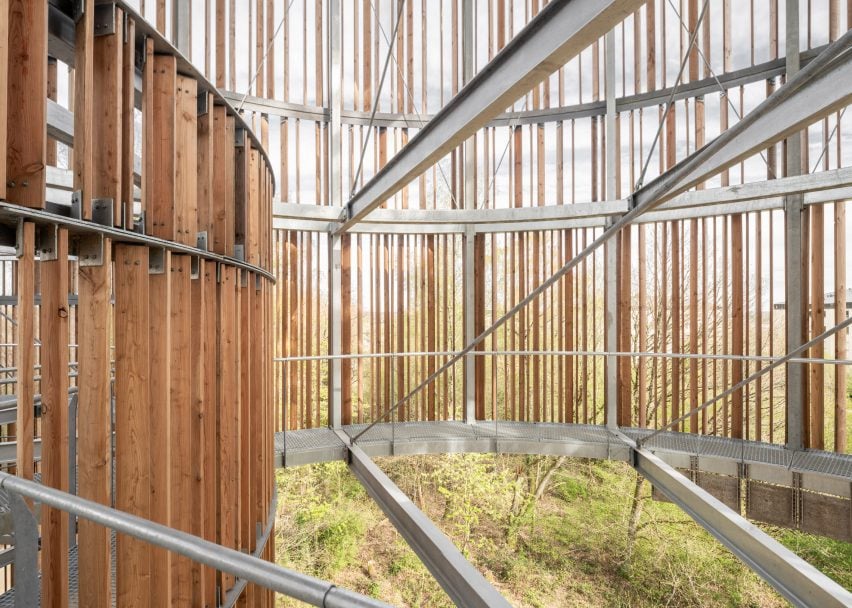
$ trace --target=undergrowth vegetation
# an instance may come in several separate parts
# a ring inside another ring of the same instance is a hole
[[[380,466],[451,539],[513,605],[535,607],[564,606],[783,606],[787,603],[676,506],[650,500],[650,484],[637,482],[636,474],[624,463],[513,456],[475,455],[448,455],[379,460]],[[278,472],[279,498],[276,542],[278,563],[318,576],[396,605],[434,607],[453,606],[445,594],[343,463],[331,463]],[[848,588],[852,587],[852,545],[791,531],[764,527],[772,535]],[[296,602],[279,597],[279,606],[294,606]]]

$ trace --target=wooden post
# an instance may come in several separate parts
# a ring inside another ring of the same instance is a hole
[[[7,93],[7,105],[6,176],[5,180],[7,200],[27,207],[43,208],[45,203],[46,154],[47,54],[47,3],[28,0],[8,0],[8,59],[7,86],[3,91]]]
[[[158,260],[149,260],[149,330],[150,368],[149,377],[150,419],[151,507],[150,511],[152,521],[171,526],[171,445],[170,386],[172,370],[171,351],[171,283],[169,279],[170,253],[164,251]],[[165,550],[154,548],[151,554],[151,579],[158,582],[150,588],[152,606],[166,606],[172,604],[172,593],[171,554]]]
[[[66,229],[47,227],[49,231],[55,230],[55,242],[48,246],[41,244],[42,260],[40,264],[41,292],[40,325],[42,377],[41,382],[42,406],[42,484],[67,492],[69,487],[68,444],[68,401],[69,321],[68,289],[69,285],[68,266],[68,233]],[[68,605],[68,514],[53,508],[42,507],[42,605],[61,607]]]
[[[176,200],[176,163],[175,148],[177,140],[176,123],[176,102],[177,84],[176,61],[174,57],[169,55],[155,55],[147,57],[149,61],[153,60],[153,95],[151,112],[146,118],[151,122],[150,130],[146,129],[146,135],[150,137],[144,160],[146,164],[149,190],[146,200],[146,233],[165,239],[179,241],[175,216]]]
[[[33,479],[34,470],[33,453],[34,419],[34,396],[35,392],[34,371],[35,350],[34,345],[34,320],[35,312],[34,301],[35,279],[35,224],[26,221],[23,225],[21,248],[16,271],[18,304],[16,309],[17,317],[16,344],[17,342],[15,365],[18,371],[17,394],[18,405],[16,416],[16,474],[27,479]]]
[[[123,101],[122,91],[123,39],[123,20],[121,10],[115,9],[115,33],[94,37],[92,70],[93,74],[93,88],[90,97],[84,101],[85,109],[77,104],[77,109],[97,116],[97,120],[89,117],[92,129],[91,151],[83,149],[88,158],[75,157],[76,162],[89,164],[93,167],[91,197],[112,199],[114,223],[121,226],[122,208],[122,137],[123,123],[122,119]],[[81,93],[79,86],[75,91]]]
[[[147,247],[116,244],[115,251],[115,363],[116,368],[115,391],[115,456],[116,478],[121,481],[116,484],[116,508],[144,518],[151,518],[151,410],[149,378],[149,332],[144,330],[150,325],[149,308],[149,255]],[[122,606],[149,606],[151,593],[152,546],[126,535],[118,535],[116,541],[116,603]]]
[[[112,440],[110,380],[110,322],[111,272],[112,253],[110,241],[104,238],[101,263],[89,266],[81,260],[78,276],[78,305],[76,311],[78,338],[77,360],[78,364],[78,442],[78,495],[82,497],[108,506],[112,504]],[[112,606],[109,529],[81,518],[78,524],[78,567],[81,574],[79,578],[79,600],[81,605],[103,608]],[[120,475],[118,486],[124,483],[125,477]]]
[[[191,498],[193,494],[192,463],[193,445],[192,441],[191,328],[192,312],[191,308],[190,257],[183,255],[172,255],[168,266],[171,292],[170,310],[170,363],[172,371],[169,388],[170,459],[170,478],[171,527],[191,533],[194,518]],[[187,558],[173,553],[171,557],[172,587],[172,605],[189,606],[192,602],[192,562]]]

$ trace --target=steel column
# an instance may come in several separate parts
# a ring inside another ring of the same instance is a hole
[[[329,170],[329,189],[331,206],[339,208],[342,204],[342,139],[341,134],[342,90],[342,35],[341,0],[330,0],[328,24],[328,86],[331,115],[328,130]],[[342,351],[342,317],[344,313],[342,305],[342,245],[340,235],[331,234],[329,238],[328,258],[329,270],[328,274],[329,320],[329,355],[340,355]],[[342,367],[340,359],[331,359],[328,366],[329,380],[329,423],[332,428],[339,428],[342,420]]]
[[[784,197],[785,255],[785,346],[788,353],[804,343],[803,308],[802,296],[805,288],[802,275],[803,261],[803,236],[802,232],[804,207],[802,193],[796,193]],[[801,449],[803,445],[804,384],[806,365],[799,363],[789,363],[786,367],[786,401],[787,439],[786,444],[789,449]],[[786,0],[786,63],[788,79],[797,73],[800,67],[799,44],[799,0]],[[801,134],[797,132],[790,135],[786,142],[786,177],[801,175]]]
[[[192,4],[191,0],[172,0],[172,41],[175,47],[184,57],[191,61],[191,55],[192,49],[191,40],[192,18]]]
[[[606,156],[606,198],[614,200],[616,189],[616,164],[617,160],[616,137],[615,74],[615,31],[610,29],[605,38],[605,93],[607,110],[605,120]],[[604,318],[605,350],[609,352],[618,352],[618,239],[610,239],[605,246],[605,313]],[[606,423],[609,428],[618,428],[618,358],[612,354],[605,357],[605,391]]]
[[[468,226],[464,233],[463,287],[464,315],[464,342],[470,342],[476,335],[475,320],[476,307],[485,304],[476,301],[475,272],[475,232]],[[462,11],[462,68],[463,82],[465,87],[473,76],[475,43],[474,36],[473,0],[463,0]],[[465,140],[464,145],[464,209],[469,210],[476,210],[476,178],[475,135]],[[472,353],[465,357],[464,366],[464,420],[468,423],[475,423],[476,394],[475,357]]]

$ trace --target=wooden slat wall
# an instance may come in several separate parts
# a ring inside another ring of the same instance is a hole
[[[245,288],[233,263],[201,258],[105,239],[38,219],[20,224],[19,257],[3,260],[0,275],[19,300],[17,306],[3,306],[10,321],[0,325],[1,342],[21,345],[3,350],[3,366],[22,369],[17,385],[3,388],[19,395],[18,419],[2,431],[17,438],[16,472],[28,478],[39,471],[46,485],[69,490],[69,383],[77,390],[77,490],[81,496],[238,548],[256,549],[256,523],[266,524],[272,498],[273,450],[271,339],[271,290],[263,274],[243,270]],[[136,35],[137,25],[116,9],[114,32],[94,31],[94,0],[86,0],[84,16],[76,26],[75,71],[47,56],[46,3],[10,2],[0,14],[0,199],[32,207],[45,207],[45,165],[72,169],[84,220],[93,220],[92,199],[112,199],[114,226],[143,232],[195,247],[199,232],[207,232],[209,249],[232,257],[237,242],[245,246],[244,257],[263,268],[272,267],[271,219],[274,176],[260,147],[246,134],[239,181],[236,176],[235,115],[209,92],[200,101],[197,94],[208,86],[179,71],[177,60],[162,43]],[[79,602],[88,606],[129,605],[215,606],[234,584],[232,578],[122,536],[116,550],[116,598],[111,597],[108,530],[81,520],[77,529]],[[69,518],[45,507],[42,518],[43,604],[68,605]],[[76,109],[73,149],[46,140],[46,99]],[[272,3],[257,2],[268,11],[257,33],[258,50],[271,39]],[[134,91],[137,76],[141,76],[141,160],[135,141],[138,116]],[[273,594],[250,590],[253,606],[272,606]],[[159,29],[165,29],[167,2],[152,3]],[[45,442],[41,461],[33,461],[34,437]],[[34,394],[44,397],[41,416],[34,418]],[[141,201],[134,190],[136,166],[141,166]],[[259,134],[265,146],[269,139],[267,122],[261,119]],[[203,60],[212,67],[211,45],[205,39]],[[109,393],[114,370],[115,426]],[[241,479],[249,486],[246,499],[239,499]],[[237,200],[240,204],[240,235],[235,222]],[[224,51],[216,60],[217,71],[226,64]],[[69,306],[68,294],[79,297],[76,307]],[[9,567],[0,588],[10,585]],[[236,374],[245,362],[245,380]],[[66,69],[68,96],[62,93]],[[38,387],[33,372],[41,365]],[[147,221],[137,227],[140,210]],[[268,546],[260,555],[275,557]],[[110,456],[115,432],[115,462]]]

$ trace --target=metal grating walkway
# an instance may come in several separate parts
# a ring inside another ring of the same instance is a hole
[[[601,449],[608,450],[604,457],[625,460],[629,455],[628,446],[603,426],[547,423],[501,422],[483,422],[472,424],[456,421],[377,424],[358,440],[359,445],[373,455],[456,452],[511,452],[513,447],[524,453],[530,453],[538,445],[543,453],[558,453],[562,447],[571,455],[600,458]],[[665,431],[644,446],[657,453],[720,459],[736,463],[766,465],[793,472],[822,475],[852,481],[852,455],[839,454],[812,450],[792,451],[776,444]],[[327,427],[275,433],[275,446],[280,466],[291,466],[345,459],[345,446],[339,436]],[[343,426],[342,431],[351,438],[367,428],[367,424]],[[649,435],[651,430],[621,429],[625,435],[635,440]]]

